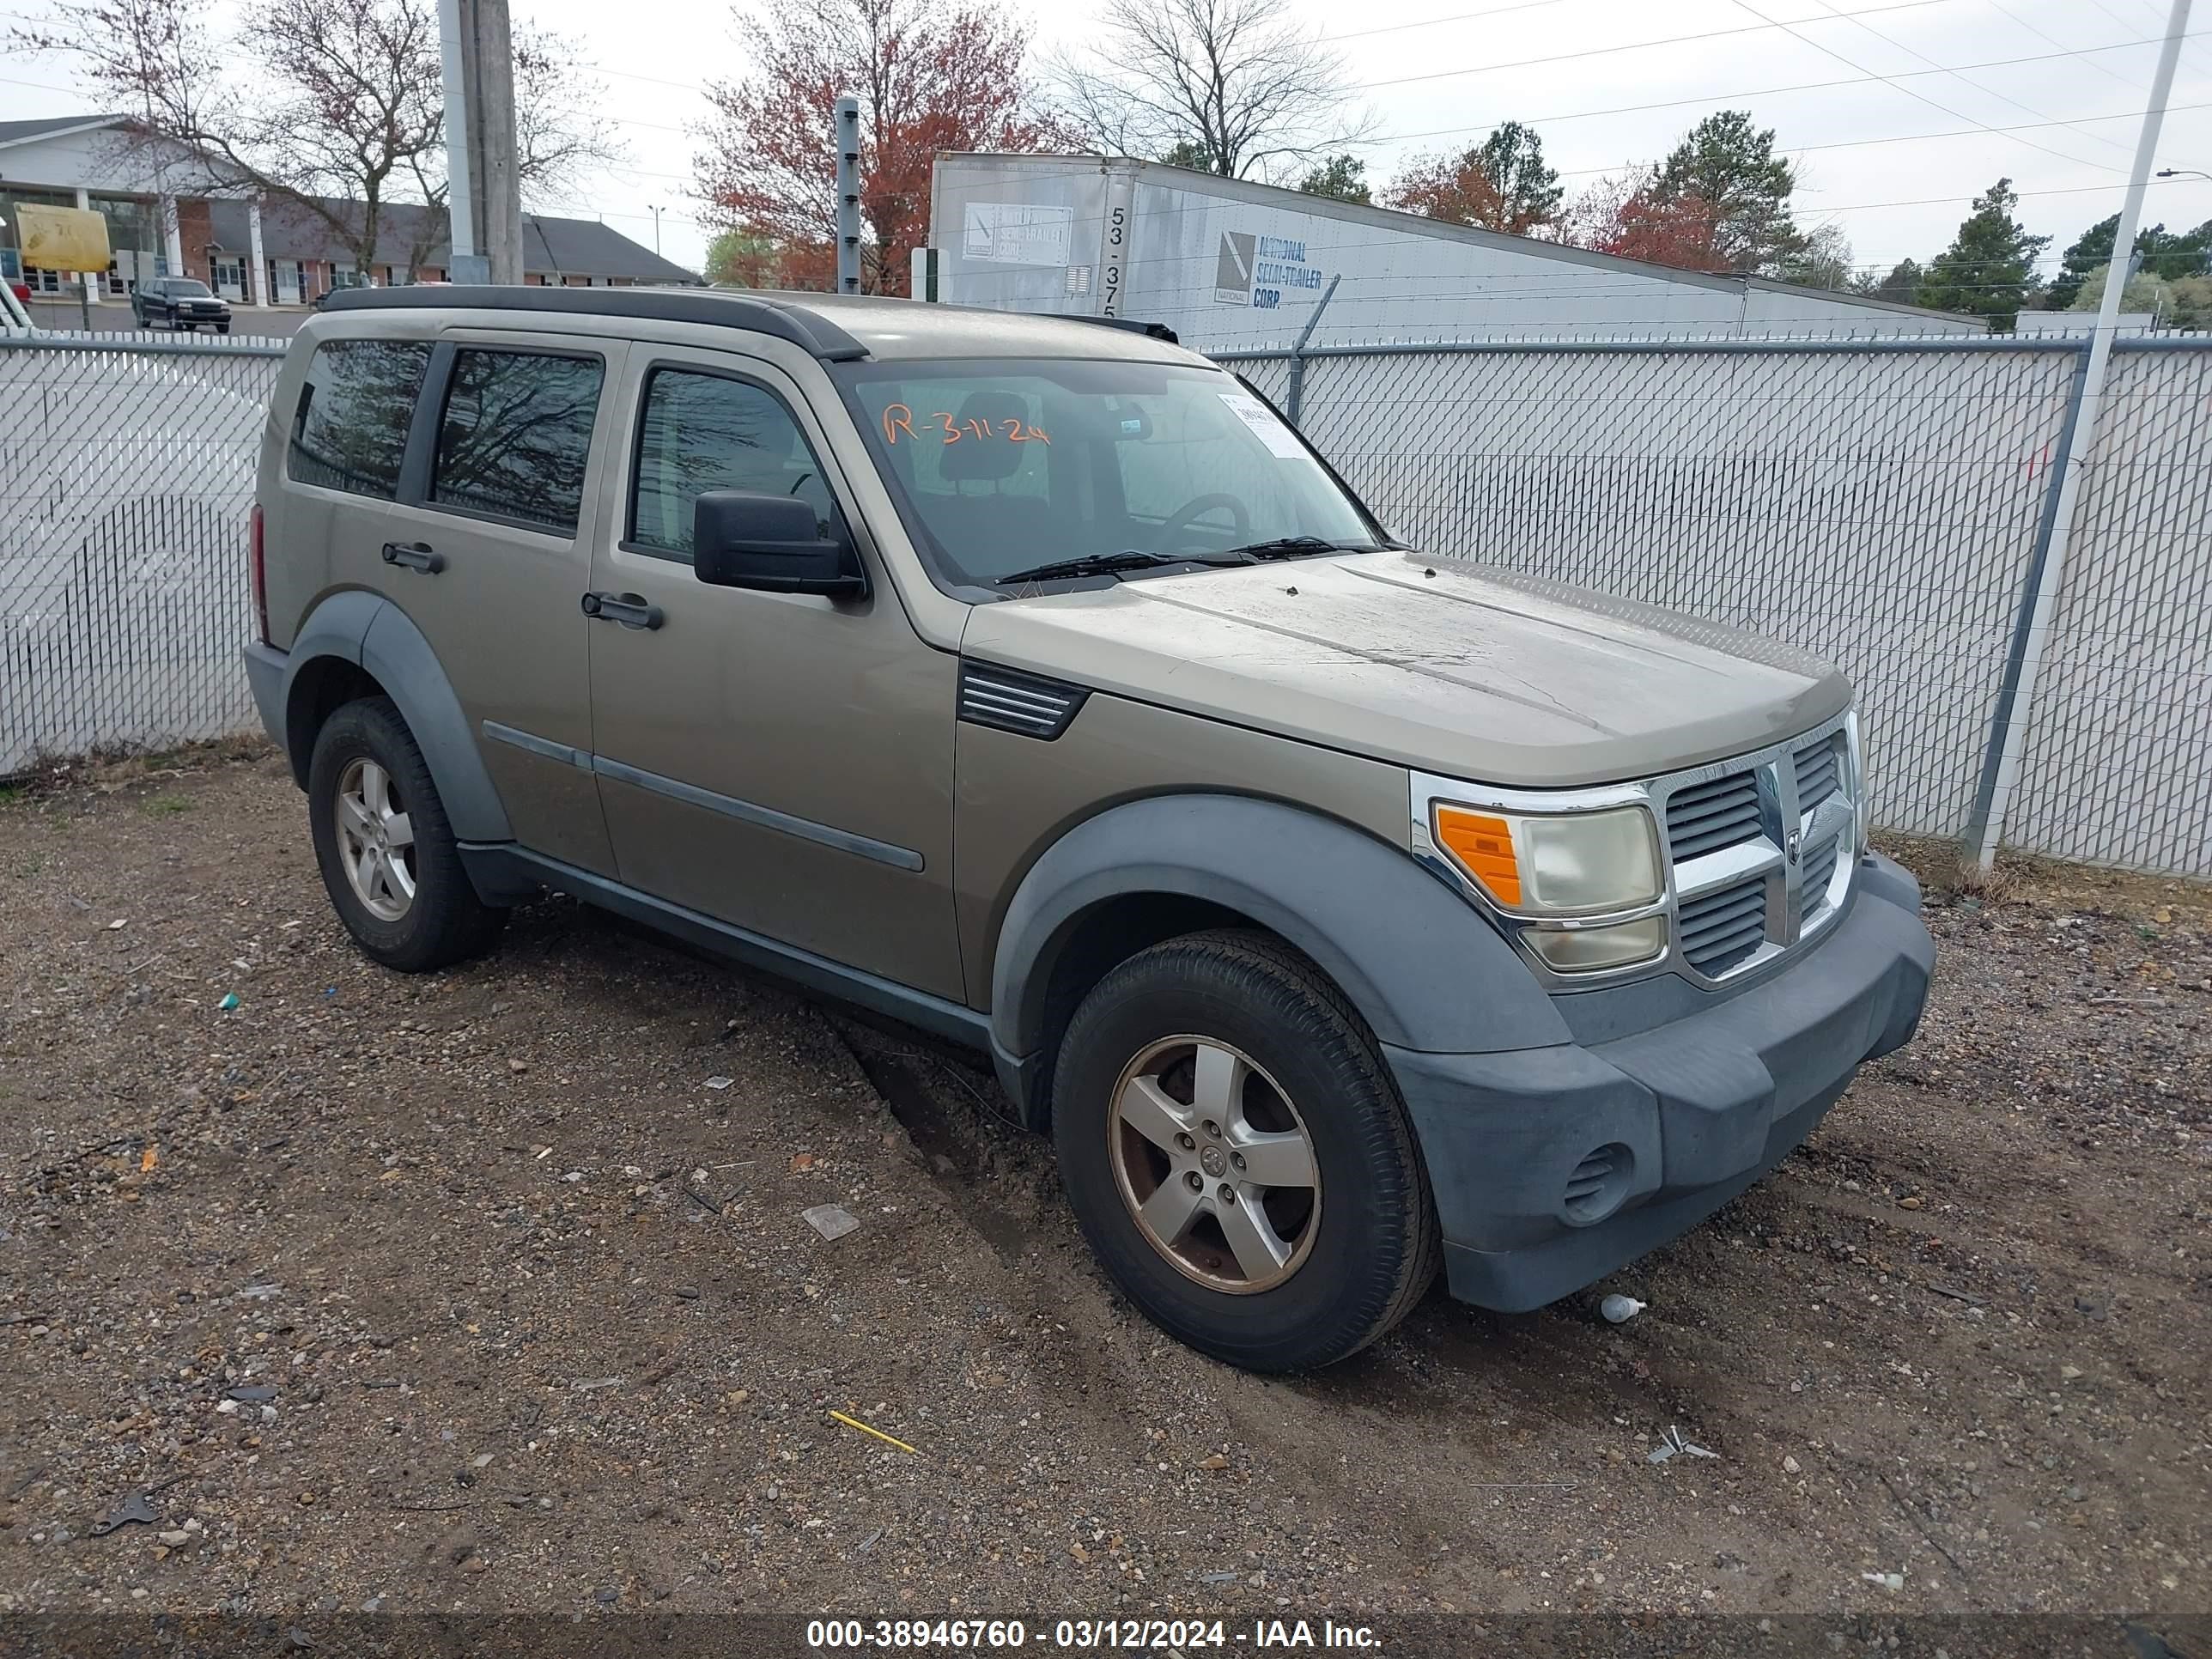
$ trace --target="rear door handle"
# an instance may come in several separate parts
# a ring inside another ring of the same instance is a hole
[[[381,557],[387,564],[405,566],[426,574],[437,574],[446,568],[446,559],[426,544],[417,543],[401,544],[387,542],[382,545]]]
[[[629,628],[653,630],[662,627],[665,616],[661,608],[647,601],[639,594],[588,592],[582,596],[581,608],[586,617],[616,621]]]

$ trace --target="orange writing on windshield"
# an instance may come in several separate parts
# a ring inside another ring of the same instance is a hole
[[[908,442],[934,439],[945,447],[963,441],[980,441],[995,439],[1016,443],[1051,441],[1042,428],[1018,418],[1006,417],[994,422],[981,418],[958,420],[951,411],[933,411],[923,418],[924,423],[917,431],[915,411],[908,405],[895,402],[885,408],[882,418],[882,430],[886,445],[896,445],[902,435]]]

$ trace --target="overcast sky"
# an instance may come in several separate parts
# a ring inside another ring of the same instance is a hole
[[[1800,220],[1841,223],[1861,266],[1933,255],[1948,241],[1972,196],[2002,175],[2014,179],[2029,228],[2057,237],[2049,259],[2082,228],[2118,208],[2166,15],[2160,0],[1285,0],[1294,15],[1337,45],[1382,135],[1363,152],[1379,185],[1411,154],[1466,145],[1504,118],[1535,125],[1571,190],[1605,172],[1657,157],[1695,119],[1717,107],[1746,107],[1802,166]],[[688,191],[696,144],[685,129],[708,110],[698,83],[744,70],[726,12],[694,0],[514,0],[515,14],[570,35],[603,74],[608,112],[623,128],[629,163],[583,183],[546,210],[603,218],[650,246],[658,231],[666,255],[696,267],[707,238]],[[2212,168],[2212,7],[2203,5],[2182,58],[2157,165]],[[0,76],[0,119],[82,109],[60,64],[9,64]],[[1031,21],[1040,46],[1079,43],[1096,11],[1091,0],[1039,0],[1012,8]],[[2212,218],[2212,182],[2154,182],[2146,219],[2179,228]],[[11,17],[37,12],[36,0],[0,0]]]

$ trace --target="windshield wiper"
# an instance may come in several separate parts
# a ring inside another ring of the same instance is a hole
[[[1230,552],[1256,561],[1299,557],[1338,551],[1369,551],[1372,549],[1309,535],[1299,535],[1258,542],[1231,549]]]
[[[992,579],[994,585],[1106,575],[1175,565],[1239,566],[1255,562],[1240,551],[1234,555],[1172,554],[1127,549],[1119,552],[1091,555],[1042,564]]]

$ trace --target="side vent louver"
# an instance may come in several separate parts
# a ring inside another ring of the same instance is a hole
[[[1088,696],[1087,690],[1020,672],[963,662],[959,681],[958,716],[961,720],[1048,741],[1064,733]]]

